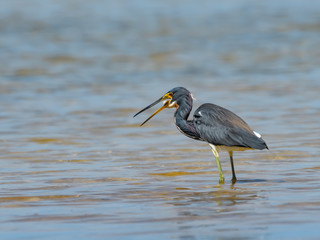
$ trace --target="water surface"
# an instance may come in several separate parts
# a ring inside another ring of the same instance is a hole
[[[4,239],[319,239],[320,214],[319,135],[320,101],[320,47],[320,4],[315,1],[213,1],[129,1],[45,1],[32,0],[22,6],[20,1],[3,1],[0,11],[0,123],[0,162],[0,237]],[[196,96],[195,108],[206,101],[226,107],[244,118],[266,141],[271,151],[251,151],[235,153],[235,167],[239,181],[235,185],[231,185],[231,169],[227,154],[220,154],[226,180],[224,185],[218,185],[218,173],[213,156],[207,144],[186,138],[175,127],[172,120],[173,110],[167,110],[158,115],[144,127],[138,127],[153,111],[131,118],[135,113],[176,86],[185,86]]]

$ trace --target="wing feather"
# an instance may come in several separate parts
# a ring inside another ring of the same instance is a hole
[[[266,144],[263,139],[256,136],[253,131],[244,120],[232,112],[224,108],[214,104],[207,103],[202,105],[195,111],[194,116],[194,125],[196,129],[200,136],[200,138],[212,144],[217,145],[244,147],[258,149],[262,149],[267,148]]]

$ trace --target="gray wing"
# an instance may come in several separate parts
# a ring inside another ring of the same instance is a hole
[[[234,146],[251,148],[258,149],[262,149],[267,148],[267,146],[263,139],[257,137],[252,130],[245,121],[238,116],[232,112],[226,109],[216,105],[207,103],[200,106],[195,112],[193,117],[194,125],[196,129],[200,136],[200,138],[212,144],[217,145]]]

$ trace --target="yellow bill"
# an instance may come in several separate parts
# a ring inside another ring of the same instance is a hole
[[[164,109],[168,107],[172,99],[172,93],[169,92],[159,99],[145,108],[140,111],[136,114],[135,113],[134,117],[146,110],[152,107],[162,101],[166,100],[168,100],[164,102],[164,105],[157,110],[146,120],[139,126],[141,126],[143,125],[151,119],[151,118]]]

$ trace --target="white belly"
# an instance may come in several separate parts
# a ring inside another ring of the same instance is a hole
[[[225,146],[218,146],[211,144],[209,144],[211,148],[215,150],[217,152],[228,152],[239,151],[252,150],[252,148],[243,147],[231,146],[233,147]]]
[[[234,147],[224,146],[216,146],[216,147],[219,152],[221,151],[226,152],[235,151],[239,151],[252,150],[252,148],[241,147],[237,147],[233,146]]]

